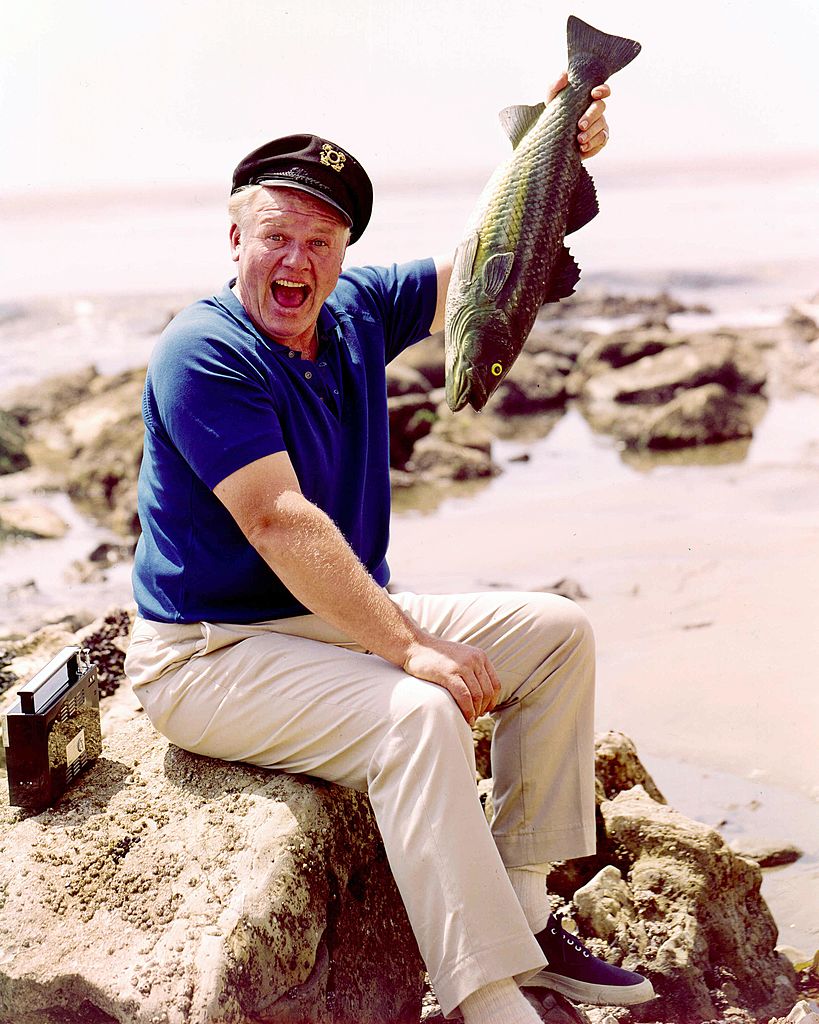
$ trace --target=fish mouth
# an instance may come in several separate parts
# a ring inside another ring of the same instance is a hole
[[[288,309],[294,309],[299,308],[306,303],[310,293],[310,286],[302,282],[282,278],[274,280],[271,285],[271,293],[274,300],[278,305]]]
[[[446,397],[450,410],[455,413],[470,403],[476,411],[480,411],[486,403],[488,396],[482,381],[474,366],[466,360],[460,358],[449,375],[446,384]]]

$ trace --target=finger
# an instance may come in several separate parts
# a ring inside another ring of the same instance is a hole
[[[487,703],[491,696],[491,688],[485,672],[481,670],[480,666],[475,666],[473,670],[466,670],[462,671],[462,677],[470,692],[476,717],[485,713]]]
[[[593,126],[602,119],[606,106],[605,101],[599,100],[591,104],[582,116],[578,124],[578,128],[582,131],[595,127]]]
[[[594,99],[603,99],[608,98],[611,94],[611,89],[607,84],[603,84],[595,87],[591,91],[591,97]]]
[[[554,81],[547,91],[546,103],[551,102],[568,83],[568,74],[565,70],[559,78]]]
[[[478,715],[476,704],[469,687],[465,681],[459,676],[454,676],[443,686],[450,693],[468,724],[473,725],[475,719]]]
[[[482,696],[480,713],[484,714],[493,709],[496,704],[500,690],[500,683],[489,658],[483,652],[476,670],[476,676],[481,688],[481,696]]]
[[[604,118],[592,128],[578,136],[581,153],[581,158],[585,158],[594,155],[602,149],[608,142],[610,135],[606,120]]]

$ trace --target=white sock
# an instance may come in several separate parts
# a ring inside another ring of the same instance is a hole
[[[508,978],[490,984],[475,991],[461,1002],[460,1007],[464,1020],[464,1024],[541,1024],[541,1019],[520,991],[514,979]]]
[[[550,913],[550,906],[547,893],[546,878],[550,867],[549,863],[507,868],[509,878],[532,932],[537,933],[545,927]]]

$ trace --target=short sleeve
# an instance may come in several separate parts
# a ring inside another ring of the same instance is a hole
[[[143,409],[146,427],[173,445],[200,479],[211,490],[230,474],[260,458],[286,449],[269,382],[247,355],[213,333],[212,324],[207,325],[194,315],[166,332],[155,351],[148,369]]]
[[[342,280],[344,287],[357,289],[356,304],[359,309],[368,311],[375,320],[383,325],[385,346],[385,361],[389,362],[407,347],[429,335],[437,303],[437,273],[432,258],[384,267],[360,267],[345,271]]]

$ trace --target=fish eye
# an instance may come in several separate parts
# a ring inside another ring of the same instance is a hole
[[[503,371],[502,363],[498,362],[494,362],[491,367],[491,373],[496,377],[500,376]]]

